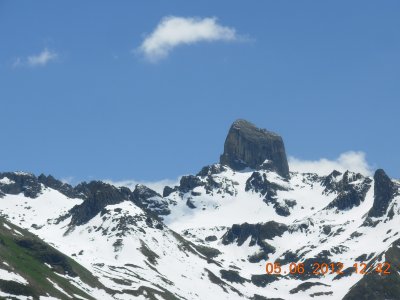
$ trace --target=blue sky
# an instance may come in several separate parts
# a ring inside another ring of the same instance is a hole
[[[343,153],[349,151],[363,151],[371,168],[383,167],[391,177],[400,177],[399,140],[400,84],[400,1],[393,1],[189,1],[0,1],[0,124],[2,141],[0,149],[0,169],[50,173],[59,178],[71,178],[75,181],[108,178],[114,180],[133,179],[151,181],[197,172],[202,166],[218,161],[229,125],[237,118],[245,118],[262,127],[278,132],[283,136],[288,154],[300,160],[317,161],[322,158],[334,161]],[[207,19],[212,26],[191,41],[173,30],[187,30],[166,21],[186,20],[182,26],[202,26]],[[142,48],[146,40],[169,51],[158,57]]]

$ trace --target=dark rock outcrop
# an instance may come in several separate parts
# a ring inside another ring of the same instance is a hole
[[[163,190],[163,197],[167,197],[171,194],[177,191],[178,191],[183,194],[191,191],[195,188],[199,186],[204,186],[205,184],[200,178],[200,176],[188,175],[181,177],[180,181],[178,186],[174,186],[173,188],[169,186],[165,186]]]
[[[189,208],[193,209],[197,208],[196,207],[190,198],[188,198],[186,202],[186,204]]]
[[[304,282],[300,284],[295,288],[289,291],[291,295],[299,292],[301,291],[305,291],[309,289],[314,286],[329,286],[329,285],[318,282]]]
[[[169,205],[167,201],[163,199],[160,194],[149,188],[144,185],[138,184],[132,194],[132,199],[135,204],[140,207],[147,212],[158,216],[162,215],[166,215],[170,214]]]
[[[56,179],[51,175],[45,176],[47,175],[42,174],[38,176],[38,181],[48,187],[58,191],[66,196],[70,198],[79,198],[79,195],[72,186],[68,184]]]
[[[133,195],[135,199],[146,200],[150,198],[159,197],[161,197],[161,195],[146,186],[141,184],[137,184],[132,194]]]
[[[200,178],[196,176],[190,175],[186,176],[182,176],[180,180],[179,191],[183,192],[184,193],[188,192],[196,187],[200,186],[204,186],[205,184],[206,183],[202,182]]]
[[[165,186],[163,190],[163,197],[167,197],[172,193],[176,191],[176,189],[174,188],[169,187],[171,186]]]
[[[80,225],[84,224],[101,212],[106,206],[120,203],[124,201],[130,201],[145,211],[150,216],[158,220],[158,217],[162,215],[166,215],[170,213],[168,202],[164,200],[161,196],[153,190],[143,185],[137,184],[133,193],[128,187],[118,187],[99,181],[94,181],[87,183],[85,182],[78,185],[74,188],[75,193],[85,201],[79,205],[74,206],[68,213],[72,216],[71,225]]]
[[[206,242],[210,242],[217,241],[217,237],[214,235],[210,235],[212,236],[207,236],[205,239]]]
[[[272,204],[275,211],[278,215],[285,216],[291,215],[289,209],[296,205],[296,200],[290,200],[286,199],[284,204],[279,203],[277,199],[277,191],[286,191],[287,189],[275,183],[271,182],[267,179],[266,174],[262,174],[257,171],[252,173],[252,174],[246,182],[245,191],[253,191],[260,194],[264,197],[263,201],[268,204]]]
[[[189,175],[181,177],[179,185],[172,188],[168,186],[164,187],[163,193],[163,197],[167,197],[173,193],[178,191],[181,194],[189,193],[190,191],[191,196],[200,196],[201,192],[193,190],[198,187],[203,187],[206,193],[211,195],[215,193],[220,194],[224,194],[226,193],[232,196],[236,194],[236,190],[234,186],[239,184],[227,178],[219,178],[218,176],[214,176],[212,172],[222,172],[225,168],[217,164],[217,165],[208,166],[203,168],[197,176]]]
[[[80,194],[84,201],[82,204],[74,206],[70,211],[71,216],[71,225],[81,225],[86,223],[100,212],[104,208],[108,205],[117,204],[122,202],[125,200],[132,200],[131,192],[128,188],[122,187],[118,188],[112,185],[99,181],[93,181],[89,183],[84,182],[75,187],[76,192]]]
[[[41,191],[41,185],[36,176],[32,174],[21,172],[6,172],[4,173],[0,173],[0,179],[8,178],[9,183],[0,183],[0,194],[11,194],[15,195],[23,193],[25,197],[37,198]]]
[[[250,122],[243,120],[237,120],[232,125],[225,140],[224,151],[220,158],[220,164],[228,166],[235,170],[241,170],[247,167],[254,169],[263,169],[275,171],[280,175],[284,177],[289,177],[289,169],[283,141],[281,137],[275,133],[262,129],[258,128]]]
[[[262,241],[266,239],[270,240],[277,236],[281,236],[284,232],[288,230],[288,227],[284,224],[273,221],[270,221],[266,223],[250,224],[246,223],[240,224],[235,224],[223,235],[222,240],[222,244],[226,245],[230,244],[236,241],[239,247],[251,236],[250,246],[255,245],[257,241]]]
[[[218,174],[226,170],[227,169],[223,166],[219,164],[212,164],[214,165],[209,165],[202,168],[201,171],[195,176],[200,176],[202,177],[211,175]]]
[[[256,294],[254,294],[254,296],[249,299],[254,300],[285,300],[281,298],[267,298],[267,297]],[[261,275],[260,275],[258,276],[263,276]],[[257,276],[256,274],[255,276]]]
[[[336,170],[333,170],[328,176],[324,177],[321,184],[325,187],[325,188],[324,192],[328,194],[332,192],[333,192],[339,188],[339,183],[337,183],[341,181],[336,178],[343,174],[342,173]]]
[[[253,264],[262,260],[267,260],[269,255],[270,254],[275,252],[275,248],[265,241],[266,239],[271,240],[276,236],[280,236],[289,229],[286,225],[273,221],[265,223],[253,224],[243,223],[245,224],[235,224],[223,235],[222,240],[222,244],[227,245],[236,242],[239,247],[251,236],[249,246],[259,245],[261,251],[249,257],[249,261]]]
[[[356,191],[357,190],[351,189],[348,191],[346,191],[339,194],[327,207],[328,208],[333,208],[335,207],[340,210],[347,210],[360,205],[361,201],[363,201],[365,197],[365,194],[361,194]]]
[[[374,175],[374,200],[373,205],[368,214],[369,217],[380,217],[384,215],[387,211],[389,204],[396,194],[396,187],[395,185],[382,169],[377,169]]]
[[[282,277],[281,275],[273,274],[257,274],[251,276],[251,282],[256,286],[261,287],[265,287],[269,284],[280,279]],[[268,299],[267,297],[266,299]]]
[[[281,186],[275,183],[271,182],[267,179],[266,175],[256,171],[257,172],[253,172],[246,182],[245,191],[253,191],[260,194],[265,196],[265,198],[269,200],[265,202],[267,202],[271,201],[271,199],[276,197],[277,195],[277,191],[287,191],[287,188]]]
[[[18,194],[23,193],[27,197],[33,198],[37,198],[42,191],[43,186],[56,190],[70,198],[83,198],[80,190],[78,190],[70,185],[56,179],[51,175],[45,176],[47,175],[42,174],[37,177],[33,174],[21,172],[7,172],[5,173],[0,173],[0,180],[6,178],[9,180],[9,183],[0,183],[0,194]]]
[[[325,193],[337,192],[338,196],[327,206],[328,209],[332,208],[336,208],[340,210],[347,210],[360,205],[365,199],[365,197],[371,186],[371,179],[362,175],[358,173],[354,173],[347,171],[343,174],[342,180],[337,180],[336,177],[341,173],[334,173],[338,171],[333,171],[330,175],[326,177],[322,184],[325,186]]]
[[[222,270],[224,269],[220,270],[221,278],[228,281],[233,283],[237,283],[242,284],[247,281],[246,279],[240,276],[238,271],[230,270]]]
[[[330,258],[332,257],[332,255],[330,251],[326,250],[323,250],[314,257],[310,257],[303,260],[302,263],[304,264],[304,268],[305,272],[302,274],[299,273],[293,274],[293,278],[294,277],[298,279],[305,280],[311,278],[317,278],[321,276],[314,273],[313,274],[313,270],[315,270],[315,265],[316,263],[321,264],[325,263],[329,265],[329,264],[333,263]]]
[[[399,299],[400,291],[400,275],[393,266],[398,266],[400,263],[400,239],[394,242],[384,253],[384,256],[383,255],[373,260],[382,261],[383,256],[385,261],[391,265],[390,274],[382,275],[377,272],[372,270],[362,277],[356,284],[352,286],[348,293],[344,296],[343,300],[373,299],[386,299],[395,300]],[[377,267],[369,263],[367,269],[367,270],[371,267],[375,269]]]
[[[261,251],[257,251],[257,252],[253,254],[248,257],[248,261],[251,263],[257,263],[263,260],[268,260],[270,254],[274,253],[276,250],[276,248],[264,241],[260,242],[258,242],[258,244],[261,248]]]

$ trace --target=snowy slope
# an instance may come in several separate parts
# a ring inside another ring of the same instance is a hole
[[[292,299],[343,299],[364,277],[351,271],[352,264],[364,262],[371,268],[387,258],[398,259],[395,249],[400,237],[400,200],[398,182],[392,181],[387,207],[382,215],[376,216],[378,198],[375,179],[350,172],[343,173],[333,172],[330,176],[320,177],[315,174],[291,173],[289,178],[284,178],[271,171],[256,171],[248,169],[238,172],[224,166],[214,165],[205,168],[196,176],[184,176],[178,186],[165,188],[163,197],[142,186],[130,191],[98,183],[73,188],[52,184],[53,188],[41,183],[31,188],[27,185],[28,197],[23,189],[17,194],[4,193],[0,202],[0,213],[11,222],[29,230],[78,262],[97,276],[101,283],[108,288],[107,295],[115,299],[227,299],[265,299],[269,298]],[[343,263],[346,277],[335,274],[296,276],[285,274],[291,263],[305,262],[307,268],[314,263]],[[281,262],[282,275],[265,275],[265,262]],[[13,178],[0,177],[0,188],[12,184]],[[392,266],[393,276],[398,276],[398,266]],[[396,299],[389,294],[387,299]]]

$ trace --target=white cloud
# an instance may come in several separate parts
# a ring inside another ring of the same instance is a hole
[[[14,68],[17,67],[27,66],[32,67],[44,66],[51,62],[56,60],[58,58],[58,54],[57,53],[46,48],[45,48],[38,54],[28,56],[27,58],[23,58],[19,57],[14,61],[13,66]]]
[[[104,180],[104,182],[120,187],[120,186],[124,186],[129,188],[133,191],[134,190],[136,185],[138,184],[142,184],[162,195],[164,187],[167,186],[173,187],[179,184],[179,182],[180,178],[174,180],[172,179],[165,179],[157,181],[146,181],[126,180],[120,181]]]
[[[314,173],[321,175],[328,175],[334,170],[344,172],[347,170],[360,173],[368,176],[372,175],[372,167],[366,160],[366,154],[362,152],[349,151],[341,154],[337,159],[331,160],[323,158],[318,160],[313,161],[309,160],[303,160],[293,157],[289,157],[289,170],[294,171],[305,173],[309,172]]]
[[[58,54],[45,48],[41,53],[37,55],[33,55],[28,57],[27,60],[28,65],[33,66],[43,66],[50,62],[55,60],[58,56]]]
[[[217,23],[217,18],[189,18],[170,16],[162,19],[153,32],[146,37],[138,50],[150,61],[155,62],[168,56],[169,53],[177,46],[186,44],[187,45],[203,41],[234,41],[239,39],[234,28],[223,26]]]

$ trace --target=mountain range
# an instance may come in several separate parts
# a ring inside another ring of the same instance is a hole
[[[380,168],[371,177],[349,170],[343,173],[334,169],[328,176],[290,171],[283,140],[278,134],[259,128],[245,120],[237,120],[230,127],[219,162],[201,168],[197,174],[182,176],[177,186],[165,186],[162,195],[140,183],[133,189],[117,186],[101,181],[83,182],[75,186],[64,183],[50,175],[15,172],[0,172],[0,298],[9,299],[250,299],[256,300],[293,299],[395,300],[400,298],[400,181],[391,178]]]

